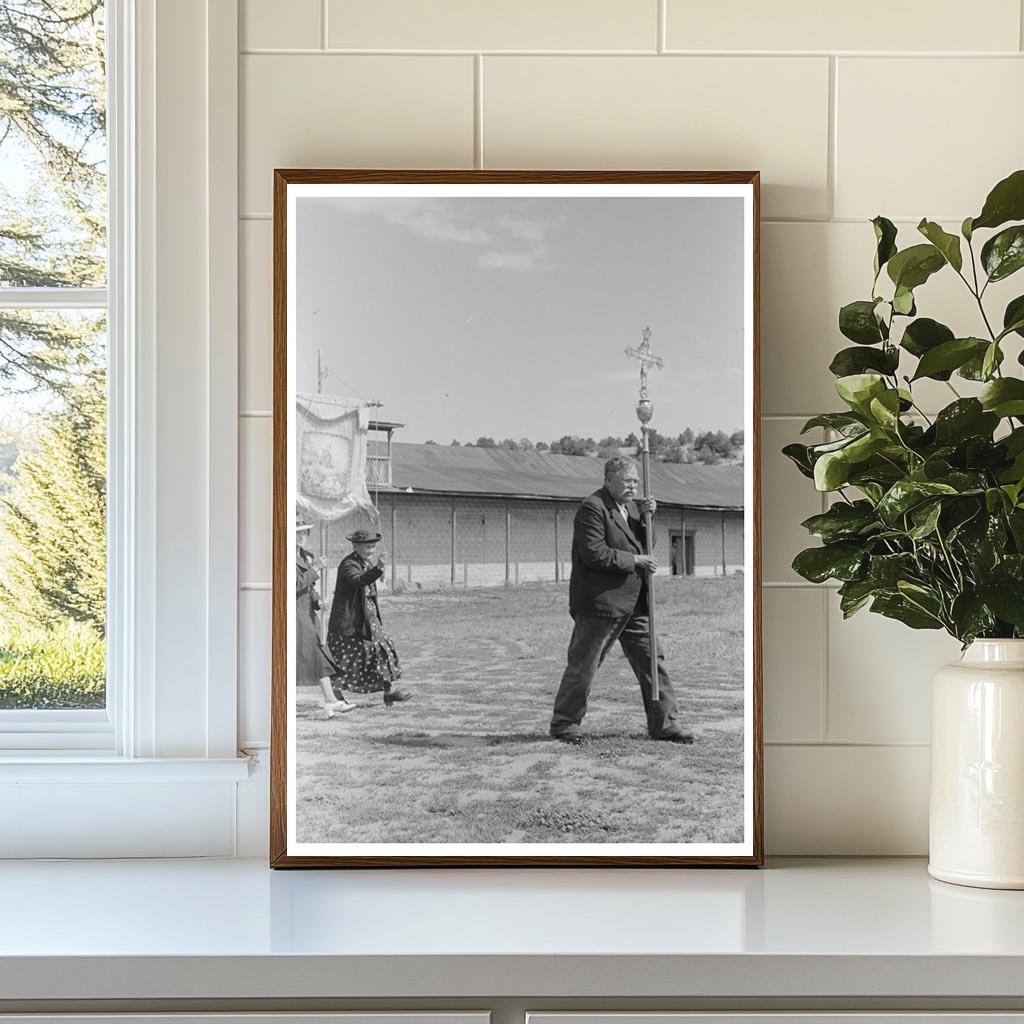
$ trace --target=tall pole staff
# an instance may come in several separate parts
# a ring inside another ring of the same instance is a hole
[[[641,446],[643,494],[645,499],[650,497],[650,470],[649,423],[653,416],[654,406],[648,396],[647,375],[649,365],[663,368],[663,360],[650,352],[650,328],[646,326],[642,333],[643,342],[636,350],[629,346],[625,350],[627,357],[636,358],[640,364],[640,388],[636,411],[641,427],[642,442]],[[657,641],[655,619],[654,573],[650,572],[647,579],[648,598],[651,692],[651,700],[660,700],[660,693],[657,658]],[[653,548],[653,524],[651,511],[646,510],[644,516],[646,555],[651,556]]]

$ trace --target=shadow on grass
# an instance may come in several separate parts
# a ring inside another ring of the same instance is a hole
[[[387,745],[421,748],[480,748],[543,742],[549,742],[561,749],[565,748],[545,731],[532,733],[478,734],[435,733],[400,733],[369,740],[369,742]],[[648,741],[647,734],[640,732],[603,732],[585,734],[583,747],[605,740],[620,741]]]

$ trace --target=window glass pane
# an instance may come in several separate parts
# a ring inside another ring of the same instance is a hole
[[[101,312],[0,309],[0,500],[0,709],[104,707],[105,702],[106,534],[106,432],[105,317]]]
[[[104,6],[101,0],[0,0],[0,287],[76,287],[104,285],[106,278],[106,94],[104,37]]]

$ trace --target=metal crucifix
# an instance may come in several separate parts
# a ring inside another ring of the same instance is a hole
[[[653,416],[654,406],[648,395],[647,380],[648,368],[652,366],[663,368],[663,360],[651,353],[650,344],[651,331],[648,325],[642,332],[643,341],[638,348],[626,347],[625,352],[628,357],[635,358],[640,362],[640,389],[636,412],[641,425],[642,437],[641,447],[643,491],[644,498],[650,498],[650,474],[649,423]],[[647,578],[647,588],[649,620],[651,699],[655,701],[660,699],[657,652],[657,638],[655,624],[655,598],[652,571]],[[651,511],[644,512],[645,542],[646,554],[651,556],[653,548],[653,527]]]

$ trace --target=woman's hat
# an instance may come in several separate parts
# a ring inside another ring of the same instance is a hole
[[[379,532],[360,529],[347,536],[346,539],[354,544],[363,544],[379,542],[383,537]]]

